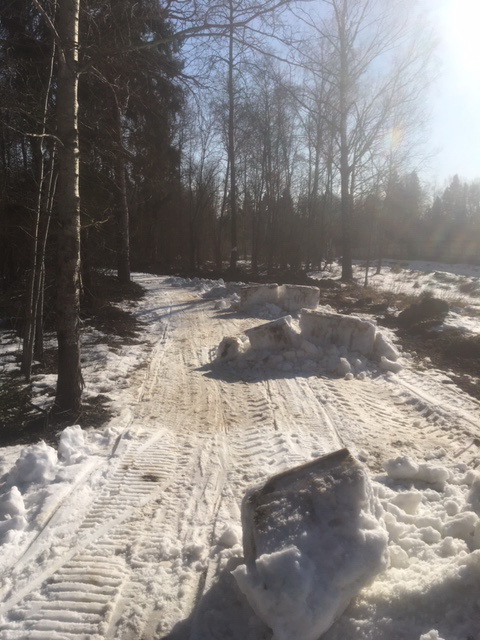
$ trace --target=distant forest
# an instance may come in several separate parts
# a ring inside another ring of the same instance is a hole
[[[79,406],[81,391],[78,309],[92,290],[92,274],[99,268],[115,269],[122,284],[130,281],[130,269],[163,273],[209,272],[237,277],[239,264],[252,276],[323,269],[335,258],[342,258],[342,280],[352,279],[352,259],[408,258],[459,261],[477,261],[480,249],[480,181],[465,183],[457,175],[439,192],[424,187],[419,176],[425,159],[426,93],[433,77],[435,40],[410,1],[407,13],[404,0],[325,0],[317,2],[234,0],[184,2],[180,0],[7,0],[0,8],[0,283],[3,294],[22,295],[25,376],[29,378],[36,345],[43,329],[45,299],[55,301],[59,354],[59,384],[55,406],[62,412]]]

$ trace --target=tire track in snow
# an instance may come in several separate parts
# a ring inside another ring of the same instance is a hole
[[[213,305],[194,298],[189,291],[162,288],[170,311],[141,386],[133,422],[121,438],[101,489],[82,522],[64,536],[61,556],[51,555],[49,569],[31,574],[28,566],[17,566],[3,610],[2,640],[61,640],[157,640],[161,638],[207,640],[258,640],[271,637],[263,625],[254,623],[228,572],[237,558],[219,543],[226,526],[239,530],[240,503],[247,488],[267,476],[337,448],[344,443],[355,448],[379,449],[378,455],[395,452],[399,438],[411,443],[420,430],[412,426],[415,420],[436,429],[441,418],[422,416],[422,400],[409,401],[413,394],[398,385],[379,380],[347,381],[308,377],[260,378],[253,373],[251,383],[240,382],[235,375],[212,375],[202,369],[220,338],[259,321],[223,319],[212,310]],[[445,442],[446,425],[441,426],[439,435],[428,436],[428,443]],[[229,627],[229,615],[241,610],[246,615],[235,615],[237,628]]]
[[[63,627],[59,623],[58,608],[50,609],[50,601],[55,600],[59,608],[66,610],[60,617],[79,638],[83,638],[85,634],[96,634],[103,638],[109,617],[113,609],[121,587],[129,572],[128,564],[119,560],[119,555],[127,556],[126,550],[144,524],[143,509],[166,490],[175,477],[178,448],[171,432],[159,430],[147,442],[125,453],[119,460],[98,498],[94,503],[72,538],[73,549],[59,559],[52,558],[47,569],[31,581],[28,570],[22,573],[22,565],[14,588],[0,610],[5,617],[13,623],[0,626],[1,631],[10,631],[9,637],[25,638],[26,630],[33,637],[55,640]],[[99,591],[108,593],[108,606],[88,614],[88,623],[76,622],[85,619],[85,602],[94,602]],[[161,437],[161,448],[156,445]]]

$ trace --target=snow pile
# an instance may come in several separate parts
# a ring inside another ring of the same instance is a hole
[[[56,451],[42,441],[38,444],[32,445],[23,449],[9,473],[5,475],[0,499],[0,545],[15,542],[17,532],[23,532],[27,526],[27,511],[24,500],[24,494],[31,490],[38,494],[39,486],[46,486],[54,480],[57,472],[58,463]]]
[[[410,457],[403,456],[384,462],[387,476],[380,476],[373,485],[384,511],[383,517],[389,538],[390,566],[371,586],[364,589],[343,615],[324,636],[324,640],[339,640],[345,638],[364,640],[392,637],[425,640],[463,640],[477,637],[480,617],[480,500],[480,475],[463,464],[444,466],[419,462]]]
[[[245,564],[234,570],[233,575],[255,611],[273,629],[276,640],[315,640],[328,629],[362,587],[371,582],[387,565],[387,534],[379,519],[381,508],[374,496],[365,470],[345,449],[272,478],[263,485],[252,490],[245,496],[242,506]]]
[[[44,484],[52,481],[56,475],[58,462],[57,456],[57,452],[43,441],[39,443],[25,448],[16,462],[9,476],[11,482],[20,486],[31,484]]]
[[[368,359],[376,360],[381,370],[397,373],[403,368],[399,352],[383,333],[372,323],[354,316],[348,316],[334,313],[327,310],[314,310],[302,309],[299,324],[289,316],[284,316],[274,321],[246,330],[244,335],[236,339],[231,337],[222,341],[217,349],[217,359],[229,361],[240,369],[266,367],[287,372],[292,371],[305,373],[334,374],[349,378],[358,377],[363,378],[367,374],[369,366]]]
[[[11,447],[17,454],[5,468],[0,487],[0,545],[10,544],[9,551],[2,560],[6,562],[21,551],[25,536],[22,532],[33,534],[44,522],[46,516],[69,490],[71,485],[88,469],[92,468],[94,458],[99,452],[93,444],[88,444],[85,432],[77,425],[67,428],[60,434],[58,452],[43,441],[23,448]],[[92,441],[98,439],[98,434],[91,434]]]
[[[58,454],[60,458],[68,464],[73,464],[81,461],[86,458],[87,451],[84,432],[79,425],[74,425],[64,429],[60,436],[58,448]]]
[[[0,545],[13,539],[16,531],[23,531],[27,525],[27,521],[25,517],[25,505],[21,493],[17,487],[13,486],[0,496]]]

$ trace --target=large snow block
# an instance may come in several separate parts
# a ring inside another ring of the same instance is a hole
[[[274,631],[275,640],[317,640],[346,608],[352,598],[380,572],[386,568],[388,560],[388,534],[380,521],[381,507],[374,495],[365,468],[344,449],[273,477],[262,485],[250,490],[244,498],[242,505],[243,540],[245,563],[232,572],[238,585],[255,611]]]
[[[314,309],[318,306],[320,297],[320,290],[318,287],[310,286],[283,284],[279,288],[278,294],[279,298],[279,305],[287,311],[294,312],[301,310],[303,308],[307,308]]]
[[[279,288],[277,284],[262,284],[258,285],[251,285],[245,286],[240,289],[240,295],[239,310],[247,310],[256,305],[273,304],[277,304],[278,302]]]
[[[250,344],[252,349],[281,349],[294,347],[297,343],[299,337],[297,332],[292,325],[292,320],[291,316],[286,316],[275,320],[246,330],[245,335],[249,338]]]
[[[372,354],[377,330],[373,324],[354,316],[350,316],[317,310],[303,309],[300,318],[300,326],[302,338],[319,345],[332,344],[336,346],[344,346],[350,351],[354,351],[368,357]]]

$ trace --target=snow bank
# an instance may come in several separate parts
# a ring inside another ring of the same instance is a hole
[[[332,624],[362,587],[371,582],[377,574],[387,567],[387,533],[378,519],[382,510],[374,496],[365,470],[345,449],[274,477],[247,493],[242,504],[242,516],[245,564],[232,571],[237,583],[258,615],[272,628],[277,640],[317,640]]]

